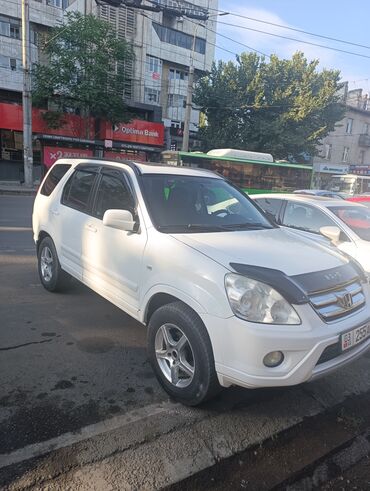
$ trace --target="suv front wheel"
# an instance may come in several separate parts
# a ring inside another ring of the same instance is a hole
[[[45,289],[52,292],[61,291],[67,288],[70,278],[68,274],[61,269],[54,243],[50,237],[45,237],[41,242],[38,249],[38,271],[41,282]]]
[[[220,389],[214,364],[213,352],[208,334],[201,320],[193,310],[181,302],[175,302],[163,306],[154,312],[150,320],[148,330],[148,353],[150,362],[161,385],[174,399],[191,406],[197,405],[214,396]]]

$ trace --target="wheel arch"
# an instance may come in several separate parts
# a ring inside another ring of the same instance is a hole
[[[144,299],[144,303],[145,307],[142,312],[141,320],[146,326],[149,322],[151,317],[156,310],[162,306],[171,303],[180,301],[181,302],[190,308],[200,317],[200,313],[205,312],[205,310],[197,301],[183,293],[174,289],[164,289],[156,288],[156,290],[148,292]]]
[[[36,249],[38,254],[40,243],[41,245],[42,240],[46,237],[50,237],[52,239],[50,235],[50,234],[43,230],[42,229],[39,233],[36,243]]]

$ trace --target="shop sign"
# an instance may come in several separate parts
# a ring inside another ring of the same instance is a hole
[[[130,123],[120,123],[113,126],[113,131],[107,126],[105,138],[108,139],[112,139],[116,141],[130,142],[158,146],[163,146],[164,142],[164,125],[161,123],[156,123],[140,120],[134,120]]]
[[[45,146],[43,149],[44,161],[44,165],[49,168],[55,163],[55,161],[61,158],[74,158],[89,157],[93,156],[93,150],[88,149],[70,148],[55,147]]]
[[[314,162],[313,167],[314,172],[322,173],[339,174],[347,174],[349,171],[349,166],[347,165],[334,165],[322,163],[315,163]]]
[[[370,174],[370,164],[368,165],[350,165],[350,173],[352,173],[358,175],[364,175],[369,176]]]

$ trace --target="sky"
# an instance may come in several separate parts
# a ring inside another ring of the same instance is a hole
[[[219,16],[217,45],[235,53],[248,52],[248,48],[224,38],[223,35],[245,44],[252,48],[268,55],[273,53],[282,58],[289,58],[297,51],[302,51],[309,60],[316,59],[320,60],[319,68],[332,68],[341,70],[342,80],[349,82],[349,89],[362,88],[365,92],[370,93],[370,0],[352,0],[348,3],[341,0],[219,0],[219,9],[225,11],[306,31],[362,45],[369,46],[365,48],[341,43],[292,31],[287,29],[249,20],[236,15]],[[364,55],[368,58],[338,52],[315,46],[304,44],[222,24],[230,23],[302,40]],[[235,55],[216,48],[215,59],[235,60]]]

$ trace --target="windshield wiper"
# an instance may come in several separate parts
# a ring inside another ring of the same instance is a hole
[[[157,228],[162,231],[172,231],[175,233],[185,233],[190,231],[203,232],[231,231],[227,228],[219,225],[201,224],[194,224],[188,223],[190,224],[172,225],[161,225]]]
[[[231,229],[241,230],[246,229],[269,229],[273,228],[272,226],[263,224],[258,222],[246,222],[244,223],[234,224],[224,225],[224,227],[230,230]]]
[[[185,225],[186,230],[203,231],[227,231],[230,230],[226,227],[221,225],[201,224],[190,224],[192,223]]]

